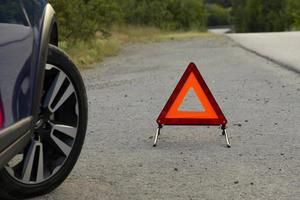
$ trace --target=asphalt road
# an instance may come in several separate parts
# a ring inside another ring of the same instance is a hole
[[[284,65],[291,70],[296,72],[296,73],[300,74],[300,32],[281,32],[277,33],[258,33],[236,34],[228,34],[228,36],[234,40],[239,43],[244,47],[253,51],[261,55],[271,59],[280,63]]]
[[[216,36],[208,38],[148,44],[136,44],[125,47],[120,56],[108,59],[94,69],[83,72],[89,99],[89,128],[84,148],[79,161],[71,175],[64,184],[51,194],[34,200],[145,200],[149,199],[188,200],[196,199],[207,200],[230,200],[234,199],[261,200],[269,199],[300,200],[300,125],[299,121],[300,105],[300,79],[299,74],[286,70],[278,65],[243,49],[225,36]],[[223,110],[229,121],[228,131],[233,147],[227,150],[220,130],[216,127],[164,127],[158,147],[152,148],[153,137],[156,127],[155,120],[185,69],[190,61],[195,62]]]

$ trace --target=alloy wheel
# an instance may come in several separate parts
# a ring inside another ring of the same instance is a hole
[[[5,168],[10,175],[16,180],[25,184],[39,184],[49,179],[59,171],[68,158],[72,150],[77,135],[79,119],[78,104],[78,98],[72,81],[69,79],[67,74],[58,67],[47,63],[45,73],[45,77],[42,100],[41,105],[39,119],[36,125],[35,130],[30,142],[24,150],[23,152],[17,155],[9,162]]]

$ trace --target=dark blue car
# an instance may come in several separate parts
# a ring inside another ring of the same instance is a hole
[[[0,0],[0,199],[15,199],[26,198],[47,193],[54,189],[62,183],[71,171],[77,160],[83,144],[87,125],[87,100],[85,88],[81,77],[75,66],[65,53],[58,48],[58,28],[53,7],[45,0]]]

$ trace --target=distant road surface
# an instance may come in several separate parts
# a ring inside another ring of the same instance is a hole
[[[268,33],[234,34],[227,34],[230,38],[239,43],[244,47],[257,53],[261,55],[269,58],[287,66],[300,74],[300,32],[282,32],[280,33]]]
[[[209,33],[210,32],[218,34],[226,34],[227,33],[232,29],[228,28],[211,28],[213,29],[209,29]]]

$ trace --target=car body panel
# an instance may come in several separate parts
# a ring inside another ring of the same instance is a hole
[[[35,78],[38,68],[39,49],[41,37],[43,11],[46,5],[46,1],[8,0],[4,0],[0,2],[0,62],[0,93],[2,98],[5,120],[2,129],[10,126],[22,119],[32,115],[33,99],[36,82]]]
[[[7,127],[20,120],[25,117],[28,117],[31,113],[31,106],[32,98],[30,94],[32,86],[32,81],[31,72],[33,69],[31,64],[32,60],[33,44],[33,37],[32,28],[21,25],[4,24],[0,24],[0,35],[3,35],[0,40],[0,89],[2,98],[4,113],[5,118],[3,128]]]
[[[40,102],[44,71],[48,50],[49,41],[51,37],[52,27],[54,27],[57,35],[57,28],[55,24],[54,11],[52,7],[48,4],[46,0],[0,0],[0,108],[0,116],[2,123],[0,120],[0,167],[2,167],[9,158],[17,153],[24,148],[30,138],[28,135],[32,134],[39,111],[39,102]]]

